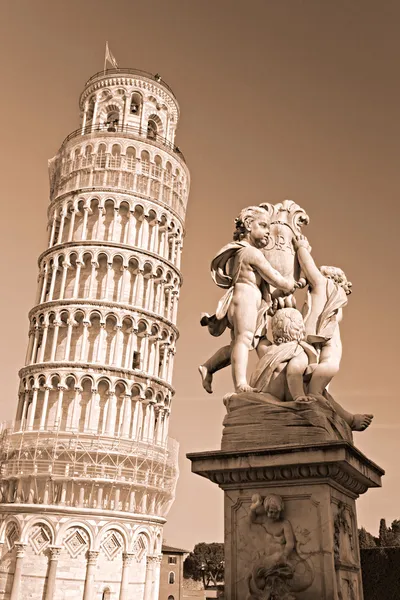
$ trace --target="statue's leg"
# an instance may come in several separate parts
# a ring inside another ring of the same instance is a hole
[[[322,347],[318,363],[312,373],[308,388],[308,393],[316,395],[317,394],[322,395],[327,386],[339,370],[341,355],[341,346],[338,347],[330,340]]]
[[[218,350],[213,356],[209,358],[206,362],[199,366],[199,371],[202,378],[202,384],[204,388],[208,393],[212,393],[212,384],[213,374],[218,371],[230,365],[231,363],[231,345],[226,345]]]
[[[253,291],[250,286],[246,286],[246,291],[241,291],[235,295],[229,308],[228,318],[233,327],[234,338],[233,338],[231,359],[232,363],[232,374],[236,393],[244,391],[251,391],[252,389],[247,382],[247,369],[249,353],[252,347],[253,340],[256,327],[258,309],[257,305],[258,295],[258,290]]]
[[[329,402],[339,416],[341,416],[350,427],[354,431],[362,431],[366,429],[371,423],[373,418],[373,414],[354,414],[347,411],[325,390],[324,392],[324,396]]]

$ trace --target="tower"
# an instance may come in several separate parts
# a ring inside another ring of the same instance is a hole
[[[20,391],[15,423],[2,432],[0,535],[2,554],[0,574],[0,600],[34,599],[59,600],[70,598],[88,600],[120,599],[157,600],[163,523],[174,496],[178,470],[176,441],[167,438],[172,394],[172,373],[177,335],[176,320],[181,277],[179,269],[190,174],[174,138],[180,111],[172,90],[157,76],[133,69],[113,69],[98,73],[87,81],[79,101],[83,125],[64,140],[57,155],[49,161],[50,201],[48,212],[48,248],[40,255],[37,299],[29,314],[30,328],[25,366],[20,370]]]

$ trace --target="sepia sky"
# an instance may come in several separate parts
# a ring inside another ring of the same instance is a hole
[[[178,320],[180,332],[174,375],[175,394],[169,434],[181,443],[180,468],[181,474],[166,530],[168,544],[190,549],[199,541],[223,541],[223,494],[214,484],[191,473],[185,453],[219,448],[224,411],[222,396],[232,389],[229,371],[217,375],[213,397],[204,392],[196,369],[224,340],[211,338],[198,322],[201,311],[213,312],[221,293],[209,276],[209,263],[215,252],[231,239],[234,218],[245,205],[293,199],[308,212],[311,222],[306,229],[317,264],[341,266],[354,286],[342,325],[344,352],[341,371],[330,388],[335,398],[353,412],[371,412],[376,416],[369,430],[354,437],[358,448],[387,471],[381,490],[371,490],[358,501],[358,522],[376,535],[380,518],[400,519],[399,494],[400,419],[398,386],[399,308],[399,240],[400,84],[400,4],[395,0],[173,0],[3,0],[0,6],[1,140],[1,308],[1,419],[13,419],[16,406],[18,371],[23,365],[27,346],[28,312],[35,300],[38,254],[45,249],[48,196],[47,159],[54,155],[65,136],[79,126],[78,98],[87,78],[103,68],[105,40],[120,65],[160,73],[176,94],[182,111],[176,140],[187,159],[192,178],[182,265],[183,281]]]

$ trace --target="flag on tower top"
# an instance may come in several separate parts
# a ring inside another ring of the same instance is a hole
[[[107,61],[115,68],[118,68],[118,66],[117,62],[115,58],[111,52],[108,45],[108,41],[106,42],[105,61],[105,66]]]

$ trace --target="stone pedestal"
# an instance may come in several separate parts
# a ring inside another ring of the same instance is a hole
[[[236,451],[214,451],[188,454],[193,472],[211,480],[224,490],[225,514],[225,600],[362,600],[363,596],[357,528],[355,500],[370,487],[380,487],[383,470],[368,459],[349,442],[341,440],[316,443],[312,445],[287,445]],[[265,518],[264,506],[279,504],[280,498],[284,502],[272,518]]]

